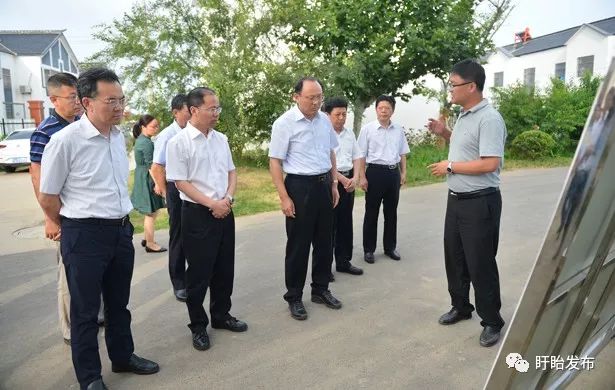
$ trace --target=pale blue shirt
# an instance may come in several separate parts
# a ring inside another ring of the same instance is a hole
[[[351,130],[344,127],[342,131],[338,134],[336,133],[339,145],[335,150],[336,158],[336,167],[338,171],[343,172],[353,169],[353,162],[364,157],[364,155],[360,149],[354,134]]]
[[[154,143],[154,147],[153,162],[160,165],[165,166],[166,164],[166,155],[167,145],[168,141],[181,131],[182,129],[175,120],[170,125],[163,130],[157,137]]]
[[[133,208],[128,191],[129,162],[127,156],[124,135],[116,126],[112,127],[108,138],[102,135],[84,114],[81,119],[67,126],[52,137],[46,147],[42,158],[40,188],[41,193],[60,196],[61,204],[60,215],[70,218],[96,218],[112,219],[125,217]]]
[[[308,175],[317,175],[325,173],[331,170],[331,153],[338,145],[336,134],[328,117],[319,110],[312,120],[307,119],[295,105],[275,121],[272,127],[271,141],[269,147],[269,157],[282,160],[282,168],[287,174]]]
[[[377,120],[367,124],[361,129],[358,140],[359,147],[366,157],[366,163],[385,165],[394,165],[399,163],[401,159],[401,155],[405,155],[410,151],[403,127],[395,123],[391,122],[389,126],[385,128]]]

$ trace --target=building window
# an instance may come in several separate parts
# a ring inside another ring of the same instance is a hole
[[[53,75],[58,73],[57,71],[50,69],[41,69],[42,73],[42,85],[45,89],[47,86],[47,80]]]
[[[561,63],[559,63],[555,64],[555,77],[560,80],[565,81],[566,65],[565,61]]]
[[[42,59],[42,62],[43,64],[51,66],[52,64],[51,54],[51,50],[48,50],[45,54]]]
[[[502,72],[498,72],[494,73],[494,87],[502,87],[503,85],[503,81],[504,73]]]
[[[577,62],[577,76],[580,77],[582,76],[587,72],[593,75],[594,58],[593,54],[590,56],[578,57]]]
[[[3,85],[4,95],[4,101],[6,117],[8,119],[14,119],[13,95],[12,90],[12,86],[11,73],[10,69],[4,69],[3,67],[2,72]]]
[[[524,85],[532,87],[535,85],[535,68],[526,68],[524,71]]]

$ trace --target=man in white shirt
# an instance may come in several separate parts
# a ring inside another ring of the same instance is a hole
[[[187,104],[192,116],[186,127],[168,142],[166,172],[168,181],[174,181],[183,201],[181,223],[181,232],[184,250],[187,259],[186,284],[187,305],[194,349],[209,350],[210,341],[205,327],[210,323],[202,303],[210,286],[210,311],[212,327],[237,332],[247,331],[248,325],[230,315],[234,275],[235,247],[235,223],[232,208],[237,181],[237,177],[227,137],[214,129],[222,110],[215,92],[211,88],[199,87],[188,93]]]
[[[190,113],[187,106],[187,95],[178,93],[172,100],[171,105],[174,121],[157,136],[154,146],[153,162],[151,168],[151,173],[155,184],[154,191],[161,196],[166,196],[166,201],[169,218],[169,272],[176,300],[186,302],[185,277],[186,260],[181,240],[181,211],[182,203],[177,189],[174,183],[166,180],[166,153],[168,141],[185,128],[190,117]]]
[[[118,78],[112,71],[102,68],[93,68],[83,73],[78,79],[77,88],[80,101],[87,113],[80,120],[69,125],[52,137],[42,157],[39,201],[48,218],[61,228],[61,250],[71,297],[70,315],[72,360],[81,389],[106,389],[101,376],[101,364],[98,352],[97,323],[101,291],[105,304],[105,338],[113,372],[132,372],[138,374],[152,374],[159,371],[158,364],[135,355],[130,326],[131,316],[127,307],[134,264],[133,227],[128,218],[132,206],[128,193],[128,162],[123,135],[117,127],[123,116],[125,98]]]
[[[409,150],[403,127],[391,121],[395,106],[395,100],[392,96],[382,95],[376,99],[376,106],[377,120],[369,123],[361,129],[358,141],[360,147],[365,156],[363,160],[363,166],[367,163],[365,171],[361,178],[361,187],[366,193],[365,213],[363,227],[363,240],[364,258],[367,263],[374,263],[375,259],[374,255],[377,239],[377,227],[380,205],[383,204],[384,223],[383,242],[384,254],[396,261],[402,259],[396,247],[397,229],[397,210],[400,187],[406,182],[406,155]]]
[[[334,252],[337,272],[347,273],[353,275],[363,275],[363,270],[351,264],[353,245],[353,220],[352,216],[354,203],[355,189],[359,182],[359,178],[362,154],[354,134],[351,130],[344,127],[346,120],[348,103],[345,98],[335,97],[326,100],[323,109],[329,118],[335,131],[339,145],[335,150],[338,185],[338,191],[340,196],[338,205],[334,210],[333,235]],[[333,273],[330,280],[334,280]]]
[[[285,279],[287,291],[283,298],[288,302],[291,315],[296,320],[307,320],[307,314],[302,299],[308,265],[310,248],[313,245],[312,262],[312,302],[323,304],[332,309],[340,309],[343,304],[331,294],[328,287],[333,257],[332,235],[333,209],[338,204],[339,196],[337,185],[334,149],[339,146],[329,118],[319,110],[323,100],[323,92],[321,83],[313,77],[304,77],[295,85],[293,98],[297,104],[277,119],[272,126],[271,142],[269,147],[270,171],[280,199],[282,211],[286,217],[287,240],[285,262]],[[285,180],[282,172],[286,173]]]

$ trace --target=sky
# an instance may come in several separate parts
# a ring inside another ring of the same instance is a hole
[[[65,29],[65,35],[80,62],[102,47],[101,43],[93,40],[91,36],[93,26],[102,23],[111,23],[114,18],[120,18],[137,0],[72,1],[68,0],[0,0],[0,29],[5,30],[60,30]],[[515,7],[509,17],[493,38],[498,47],[514,42],[514,33],[529,27],[531,35],[535,37],[593,21],[615,16],[615,0],[514,0]]]

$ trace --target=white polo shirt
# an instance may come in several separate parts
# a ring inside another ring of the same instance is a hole
[[[392,122],[388,127],[384,127],[376,120],[365,125],[361,130],[359,135],[358,142],[360,148],[366,157],[366,163],[386,165],[394,165],[400,162],[401,156],[406,154],[410,151],[403,128],[399,125]]]
[[[227,137],[223,134],[212,129],[207,137],[189,122],[185,129],[168,141],[167,150],[166,172],[168,181],[188,181],[203,194],[215,200],[219,200],[225,197],[228,187],[228,173],[235,169]],[[185,201],[196,202],[180,191],[180,198]]]
[[[162,166],[166,166],[166,154],[167,144],[169,140],[183,129],[178,125],[176,121],[172,121],[174,122],[161,131],[156,138],[154,144],[153,162]]]
[[[353,161],[362,158],[364,156],[360,149],[354,134],[352,131],[344,127],[340,133],[335,132],[339,144],[337,148],[335,148],[337,170],[343,172],[351,170],[353,167]]]
[[[336,135],[329,119],[325,114],[319,111],[312,120],[307,119],[295,105],[275,121],[272,127],[271,141],[269,147],[269,157],[282,160],[283,171],[290,174],[307,175],[317,175],[325,173],[331,170],[331,161],[330,152],[338,146]]]
[[[60,214],[69,218],[98,218],[113,219],[125,217],[133,208],[128,192],[128,183],[129,164],[126,152],[124,135],[117,127],[113,126],[107,139],[90,122],[86,114],[81,119],[67,126],[52,137],[45,149],[41,164],[40,193],[59,195],[62,204]]]

